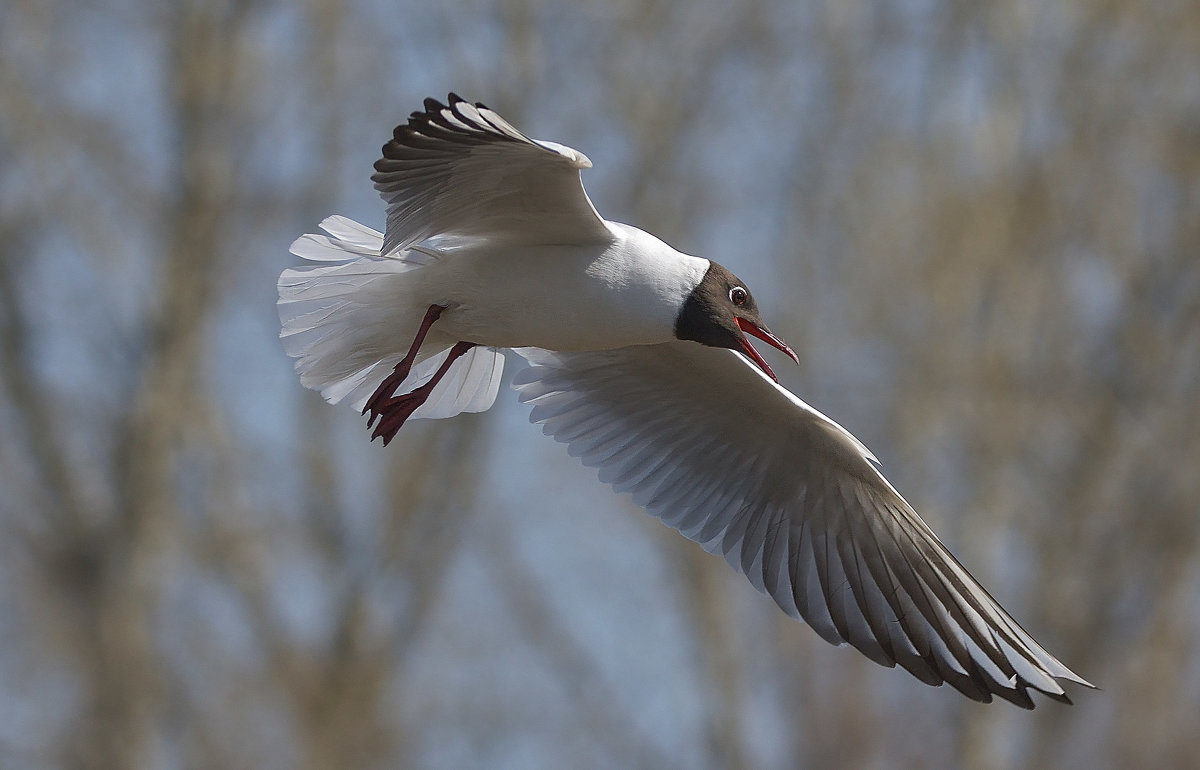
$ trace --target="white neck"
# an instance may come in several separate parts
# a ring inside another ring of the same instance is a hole
[[[631,288],[635,284],[649,292],[644,301],[646,306],[653,306],[669,313],[671,325],[691,293],[704,277],[710,266],[708,259],[688,255],[676,250],[655,236],[632,226],[608,221],[608,227],[620,237],[615,248],[611,250],[611,258],[597,263],[595,273],[618,290]]]

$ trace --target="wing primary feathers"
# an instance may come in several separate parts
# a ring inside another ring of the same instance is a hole
[[[925,634],[917,630],[926,628],[912,622],[919,614],[908,592],[888,561],[886,545],[882,543],[872,527],[859,525],[858,530],[864,547],[873,547],[879,561],[868,559],[867,564],[875,579],[876,586],[883,594],[884,602],[892,611],[896,628],[893,638],[892,651],[898,663],[923,682],[932,685],[939,685],[944,681],[927,660],[931,654],[931,648],[925,641]],[[924,651],[917,647],[923,645]]]
[[[521,351],[535,366],[513,379],[523,401],[534,403],[532,418],[597,470],[601,480],[633,495],[635,502],[712,553],[719,554],[790,615],[801,617],[822,638],[835,645],[849,643],[880,665],[902,667],[930,686],[947,683],[967,697],[986,703],[998,697],[1026,709],[1034,706],[1030,689],[1067,703],[1057,679],[1080,679],[1034,642],[964,569],[871,462],[869,451],[848,433],[757,372],[734,353],[683,342],[588,353]],[[729,419],[729,402],[753,402],[756,419]]]
[[[1012,635],[1007,626],[1007,615],[987,592],[978,585],[952,556],[937,544],[933,553],[926,554],[931,564],[937,567],[935,573],[951,601],[948,609],[957,616],[959,625],[984,657],[981,659],[972,654],[972,666],[979,672],[982,680],[993,684],[995,693],[1011,700],[1010,695],[1018,698],[1022,707],[1030,701],[1026,695],[1016,695],[1016,688],[1025,685],[1032,686],[1048,695],[1060,693],[1061,689],[1031,655],[1031,651]],[[977,592],[982,593],[987,602],[974,600]],[[1005,686],[1009,680],[1017,684]]]
[[[583,154],[563,146],[531,139],[481,103],[472,104],[451,92],[446,105],[431,97],[424,101],[424,111],[411,112],[406,123],[397,125],[374,165],[373,183],[387,204],[387,224],[382,253],[390,254],[436,236],[459,236],[522,244],[611,242],[613,234],[595,210],[583,189],[579,171],[591,164]]]
[[[845,639],[836,628],[828,607],[822,583],[821,570],[810,522],[806,518],[799,523],[799,535],[789,544],[789,571],[793,578],[793,601],[801,617],[825,640],[836,645],[844,644]]]

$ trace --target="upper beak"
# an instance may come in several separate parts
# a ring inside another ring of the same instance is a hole
[[[735,319],[737,324],[742,331],[757,337],[785,354],[799,365],[798,357],[788,345],[767,329],[760,327],[748,320],[739,317]],[[778,379],[770,367],[748,340],[743,335],[742,344],[745,351],[765,373],[778,383]]]

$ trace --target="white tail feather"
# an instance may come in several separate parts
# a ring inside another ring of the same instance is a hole
[[[465,412],[479,412],[487,410],[494,402],[497,395],[503,370],[504,356],[493,348],[475,347],[464,354],[436,386],[427,401],[413,413],[412,418],[446,418]],[[450,351],[446,349],[417,365],[403,385],[401,390],[410,390],[429,381],[438,368],[446,359]]]
[[[332,404],[345,400],[358,410],[403,357],[427,308],[413,297],[414,280],[408,274],[437,260],[436,251],[429,249],[408,249],[381,257],[383,234],[344,217],[333,215],[319,225],[328,235],[304,234],[291,245],[292,254],[325,265],[286,270],[280,275],[278,308],[282,326],[281,337],[286,353],[295,358],[302,385],[317,390]],[[462,412],[485,411],[495,401],[502,372],[504,356],[494,349],[474,348],[456,362],[412,418],[446,418]],[[415,367],[397,392],[407,392],[429,381],[456,341],[438,335],[436,325],[428,335]]]

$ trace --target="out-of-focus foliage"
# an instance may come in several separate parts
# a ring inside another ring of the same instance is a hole
[[[639,2],[283,3],[14,0],[0,10],[0,765],[7,767],[1184,767],[1200,750],[1200,94],[1200,6],[1188,2]],[[755,288],[768,320],[802,355],[784,381],[873,446],[891,477],[973,571],[1046,646],[1104,691],[1076,691],[1077,706],[981,706],[825,645],[703,552],[638,514],[531,429],[510,396],[488,414],[408,426],[388,451],[369,445],[360,418],[301,389],[275,339],[274,283],[291,239],[333,211],[382,222],[367,176],[380,144],[421,98],[453,90],[488,103],[531,134],[577,146],[597,164],[584,178],[601,211],[731,266]]]

